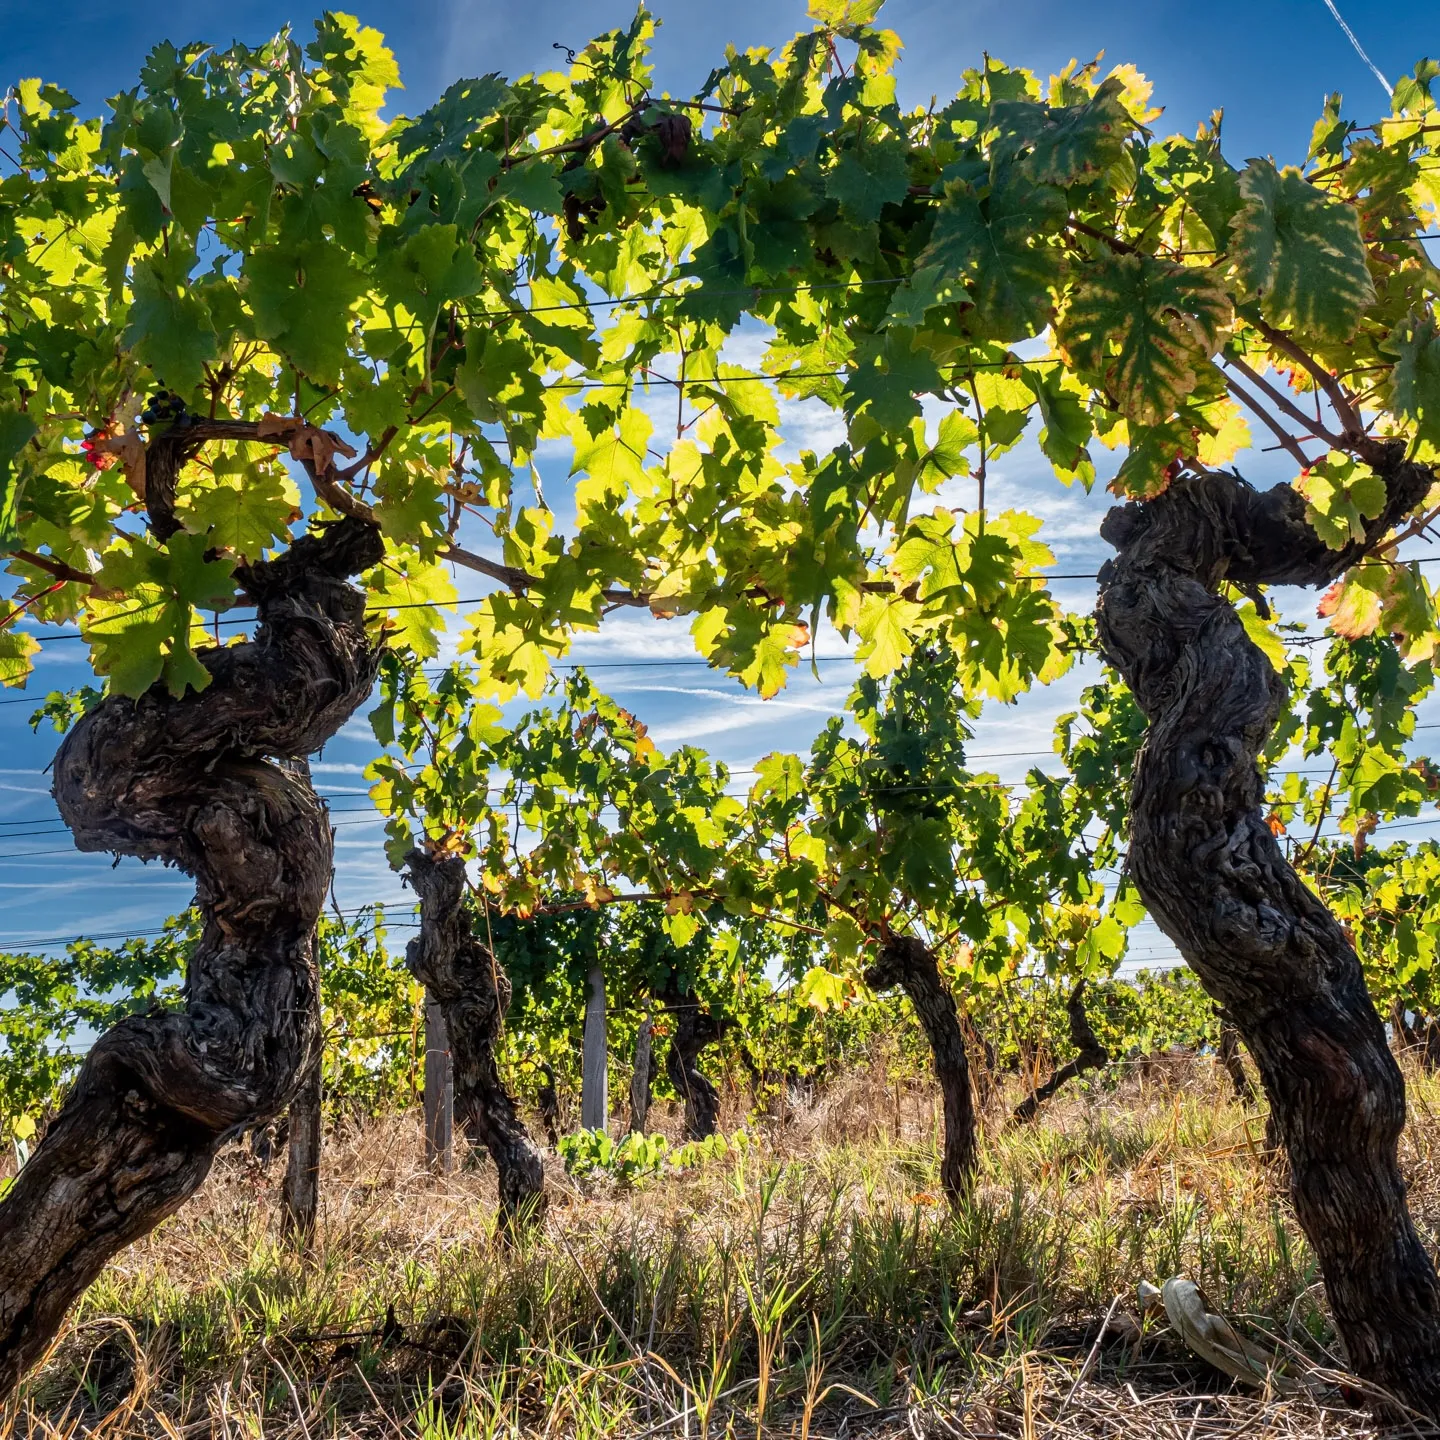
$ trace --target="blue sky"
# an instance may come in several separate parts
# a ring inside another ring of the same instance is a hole
[[[1166,107],[1165,126],[1188,129],[1218,106],[1225,109],[1232,153],[1295,156],[1327,92],[1337,89],[1368,113],[1384,98],[1321,0],[1211,0],[1203,6],[1171,0],[1091,0],[887,0],[881,21],[898,31],[907,45],[899,70],[902,99],[921,103],[932,94],[953,94],[960,69],[979,63],[982,53],[1048,72],[1104,49],[1110,63],[1134,62],[1156,82],[1156,101]],[[0,0],[0,82],[32,74],[63,84],[91,107],[130,83],[148,46],[161,38],[258,41],[288,21],[305,33],[316,10],[278,0],[171,0],[159,7],[122,0]],[[386,33],[408,87],[400,108],[415,113],[457,77],[497,70],[509,74],[555,66],[555,43],[577,47],[596,32],[629,21],[632,0],[536,0],[501,5],[492,0],[354,0],[339,6]],[[780,43],[806,24],[804,0],[657,0],[649,7],[663,21],[656,48],[660,84],[678,94],[694,89],[731,42],[741,47]],[[1440,12],[1431,0],[1337,0],[1374,62],[1392,79],[1423,55],[1440,52]]]
[[[889,0],[882,17],[906,42],[899,70],[901,99],[914,104],[954,93],[960,71],[989,54],[1048,73],[1073,57],[1135,63],[1155,82],[1161,130],[1191,129],[1217,107],[1225,109],[1226,151],[1237,161],[1259,153],[1298,161],[1326,92],[1339,89],[1361,119],[1379,112],[1385,97],[1321,0],[1212,0],[1206,7],[1163,1],[1078,5],[1062,0]],[[31,703],[5,693],[0,706],[0,950],[74,934],[119,935],[146,931],[189,902],[191,882],[169,870],[75,853],[53,808],[44,771],[55,750],[54,732],[30,733]],[[818,682],[803,671],[783,696],[764,704],[696,664],[686,629],[617,616],[597,639],[581,641],[575,655],[601,666],[594,674],[651,724],[658,744],[698,743],[739,768],[775,747],[800,748],[842,703],[854,672],[847,662],[824,665]],[[158,7],[118,0],[0,0],[0,86],[32,74],[65,85],[89,111],[132,82],[147,48],[160,39],[258,42],[288,20],[304,35],[313,12],[273,0],[233,0],[224,6],[181,0]],[[418,113],[453,79],[493,70],[513,74],[557,65],[556,43],[578,48],[595,32],[629,20],[630,0],[536,0],[504,7],[487,0],[368,1],[342,6],[386,32],[407,83],[394,108]],[[693,90],[729,44],[775,45],[806,24],[800,0],[732,0],[727,4],[661,0],[651,7],[663,21],[656,48],[660,85],[678,94]],[[337,828],[336,898],[342,907],[406,897],[383,857],[360,771],[376,750],[363,715],[351,722],[315,765],[317,786],[332,800]],[[994,500],[1042,513],[1060,573],[1092,573],[1105,554],[1096,532],[1108,498],[1061,491],[1034,447],[1021,447],[992,483]],[[1053,716],[1073,705],[1086,676],[1077,671],[1050,691],[984,720],[973,749],[977,763],[1013,781],[1049,753]],[[1440,9],[1430,0],[1392,0],[1384,6],[1343,0],[1341,8],[1377,66],[1393,80],[1423,55],[1440,53]],[[89,675],[75,642],[48,645],[31,692],[81,683]],[[798,444],[820,448],[832,419],[794,406],[786,415]],[[1057,583],[1057,598],[1075,608],[1088,608],[1092,587],[1081,580]],[[1269,459],[1241,457],[1253,479],[1283,478]],[[1141,959],[1159,959],[1169,948],[1153,933],[1137,944]],[[1313,599],[1295,598],[1290,613],[1313,613]],[[1439,701],[1421,719],[1440,720]]]

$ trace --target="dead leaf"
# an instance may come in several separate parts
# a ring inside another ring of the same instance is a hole
[[[97,430],[91,438],[88,449],[93,462],[98,469],[108,468],[118,459],[128,484],[142,502],[146,497],[146,444],[138,430],[128,429],[119,434],[108,434]]]
[[[333,432],[311,425],[302,418],[266,414],[261,417],[257,426],[257,435],[261,438],[272,438],[285,440],[292,459],[310,466],[321,478],[333,473],[335,453],[353,459],[357,454],[355,448]]]
[[[1224,1373],[1244,1384],[1270,1388],[1281,1393],[1288,1393],[1300,1388],[1295,1380],[1277,1373],[1275,1357],[1237,1333],[1224,1317],[1212,1311],[1204,1294],[1195,1283],[1181,1277],[1172,1277],[1161,1287],[1163,1304],[1172,1327],[1190,1350]]]

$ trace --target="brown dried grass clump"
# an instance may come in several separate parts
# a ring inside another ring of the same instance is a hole
[[[1114,1070],[1054,1100],[1029,1127],[1002,1124],[1018,1094],[994,1095],[976,1194],[953,1212],[938,1199],[934,1098],[928,1085],[880,1055],[808,1104],[753,1123],[751,1143],[687,1171],[626,1188],[608,1179],[575,1183],[549,1161],[554,1198],[545,1226],[512,1246],[496,1238],[493,1174],[482,1166],[440,1176],[425,1170],[413,1113],[340,1126],[328,1137],[319,1233],[306,1256],[282,1244],[275,1221],[281,1172],[230,1149],[194,1202],[105,1270],[47,1360],[0,1416],[0,1439],[89,1435],[351,1437],[796,1435],[827,1436],[1369,1436],[1361,1388],[1345,1378],[1313,1260],[1283,1197],[1283,1177],[1263,1152],[1264,1115],[1238,1107],[1206,1058]],[[1179,1274],[1195,1279],[1213,1307],[1282,1362],[1271,1395],[1238,1388],[1187,1350],[1159,1316],[1136,1312],[1136,1284]],[[1438,1084],[1411,1074],[1412,1122],[1402,1149],[1418,1224],[1431,1236],[1440,1228]]]

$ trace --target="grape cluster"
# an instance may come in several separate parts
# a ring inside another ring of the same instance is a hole
[[[193,421],[183,398],[179,395],[162,388],[151,395],[139,418],[147,426],[161,425],[170,428],[180,428]]]

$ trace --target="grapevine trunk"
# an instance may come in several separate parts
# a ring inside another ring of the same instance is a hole
[[[1288,1161],[1296,1214],[1320,1261],[1333,1314],[1353,1369],[1423,1415],[1440,1420],[1440,1282],[1409,1215],[1396,1150],[1406,1111],[1404,1085],[1354,952],[1339,924],[1288,864],[1262,810],[1263,786],[1255,761],[1283,701],[1280,679],[1219,589],[1227,581],[1253,593],[1259,584],[1322,584],[1341,574],[1425,496],[1434,477],[1404,460],[1400,447],[1375,444],[1365,456],[1386,484],[1387,502],[1359,542],[1328,550],[1306,520],[1304,500],[1287,485],[1259,493],[1234,474],[1184,473],[1159,498],[1110,511],[1102,532],[1119,553],[1101,572],[1098,617],[1102,650],[1128,683],[1150,726],[1133,778],[1129,864],[1149,911],[1239,1030],[1259,1072]]]
[[[706,1047],[719,1041],[726,1027],[692,997],[681,998],[676,990],[667,993],[667,1007],[674,1019],[675,1026],[666,1058],[666,1076],[684,1102],[686,1140],[702,1140],[716,1133],[718,1124],[719,1096],[716,1087],[698,1068],[699,1056]]]
[[[1048,1080],[1038,1087],[1017,1106],[1012,1116],[1012,1122],[1023,1123],[1033,1120],[1045,1102],[1072,1080],[1092,1069],[1102,1068],[1109,1063],[1109,1054],[1099,1040],[1090,1024],[1084,1008],[1085,979],[1080,979],[1073,988],[1067,1003],[1067,1015],[1071,1042],[1077,1052],[1076,1056],[1064,1065],[1057,1067]]]
[[[433,858],[416,849],[406,859],[407,876],[420,898],[420,932],[407,948],[407,965],[443,1012],[450,1049],[455,1113],[473,1145],[488,1150],[498,1172],[501,1217],[505,1226],[541,1217],[545,1201],[543,1160],[499,1074],[496,1051],[511,996],[510,981],[490,950],[472,934],[470,913],[465,901],[466,879],[464,860],[452,855]]]
[[[954,1202],[967,1193],[975,1170],[977,1155],[976,1117],[967,1055],[955,999],[940,973],[934,953],[916,937],[897,935],[888,938],[877,961],[867,971],[866,980],[872,989],[883,990],[899,985],[905,990],[929,1041],[934,1069],[941,1092],[944,1118],[941,1182],[948,1197]]]
[[[648,1009],[637,1031],[630,1091],[630,1131],[643,1134],[647,1128],[654,1076],[653,1017]]]
[[[319,1008],[314,931],[332,874],[332,831],[304,761],[342,726],[374,686],[377,656],[365,633],[363,597],[347,580],[381,559],[381,538],[372,526],[348,519],[297,540],[281,558],[239,572],[242,589],[259,611],[254,639],[199,655],[211,682],[177,700],[158,685],[137,700],[108,697],[76,724],[55,760],[54,796],[78,848],[163,861],[194,877],[203,930],[188,966],[183,1009],[131,1016],[100,1037],[85,1060],[66,1102],[0,1206],[0,1394],[43,1354],[70,1306],[112,1256],[171,1214],[200,1186],[221,1143],[284,1109],[319,1047]]]

